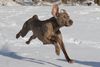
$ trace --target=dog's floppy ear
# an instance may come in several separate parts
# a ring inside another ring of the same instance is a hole
[[[59,11],[59,7],[58,4],[53,4],[52,8],[52,12],[51,12],[53,16],[58,16]]]

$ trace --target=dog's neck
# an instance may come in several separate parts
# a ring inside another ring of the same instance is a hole
[[[60,27],[61,29],[61,25],[59,25],[56,17],[53,17],[51,18],[52,20],[51,19],[53,27],[55,30],[55,31],[59,30]]]

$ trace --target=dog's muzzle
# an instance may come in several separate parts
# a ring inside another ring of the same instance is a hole
[[[73,20],[72,22],[71,18],[65,26],[71,26],[73,24]]]

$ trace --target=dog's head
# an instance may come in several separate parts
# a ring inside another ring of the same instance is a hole
[[[57,18],[57,21],[60,26],[70,26],[74,23],[73,22],[70,18],[67,12],[65,11],[67,10],[62,9],[62,10],[58,15],[56,18]]]

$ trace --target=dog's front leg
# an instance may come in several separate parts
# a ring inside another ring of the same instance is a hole
[[[63,41],[58,38],[59,40],[58,41],[61,48],[67,61],[69,62],[67,63],[73,63],[74,61],[70,59],[65,49],[65,47]]]
[[[55,42],[54,44],[55,48],[55,51],[57,55],[60,55],[60,50],[59,43]]]
[[[60,31],[61,30],[59,30],[55,32],[56,38],[55,40],[57,40],[57,44],[59,45],[63,52],[67,61],[70,63],[73,63],[73,60],[70,59],[65,49],[65,48],[64,44],[62,40],[63,38],[62,39],[62,35]]]
[[[26,41],[26,44],[30,44],[30,42],[31,40],[37,38],[35,37],[37,36],[33,35],[28,39],[30,40]]]
[[[62,35],[60,30],[58,30],[55,32],[56,33],[54,34],[62,40],[62,38],[63,40]]]

